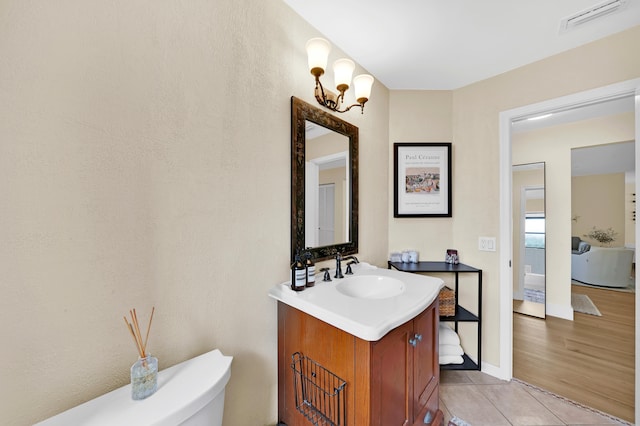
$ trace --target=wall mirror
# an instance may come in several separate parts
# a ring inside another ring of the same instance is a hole
[[[512,166],[513,197],[513,248],[514,272],[513,283],[514,311],[536,317],[545,318],[546,314],[546,230],[545,185],[545,162],[532,163]]]
[[[351,124],[331,114],[313,106],[293,96],[291,102],[292,145],[291,156],[291,186],[292,190],[291,239],[291,257],[308,250],[316,261],[333,257],[337,252],[351,254],[358,252],[358,128]]]

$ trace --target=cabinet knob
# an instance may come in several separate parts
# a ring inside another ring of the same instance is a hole
[[[417,334],[414,334],[414,337],[409,339],[409,344],[413,346],[414,347],[416,347],[419,341],[420,342],[422,340],[422,336],[423,335],[415,333]]]

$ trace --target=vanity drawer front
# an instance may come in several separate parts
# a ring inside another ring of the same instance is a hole
[[[424,405],[414,420],[413,426],[423,426],[427,425],[432,426],[442,426],[444,419],[442,412],[439,408],[439,387],[436,386]],[[428,420],[427,424],[424,420]]]

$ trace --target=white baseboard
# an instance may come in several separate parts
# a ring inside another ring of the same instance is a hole
[[[507,375],[500,368],[488,363],[483,362],[481,367],[481,371],[484,373],[494,377],[498,379],[506,381],[510,381],[512,377],[504,377]]]
[[[573,309],[571,305],[563,305],[550,303],[546,303],[546,315],[568,320],[573,321],[574,317],[574,313]]]

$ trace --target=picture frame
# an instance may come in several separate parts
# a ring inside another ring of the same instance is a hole
[[[395,142],[394,147],[394,218],[426,217],[452,217],[452,192],[451,185],[452,179],[451,156],[452,144],[447,142],[443,143],[411,143]]]

